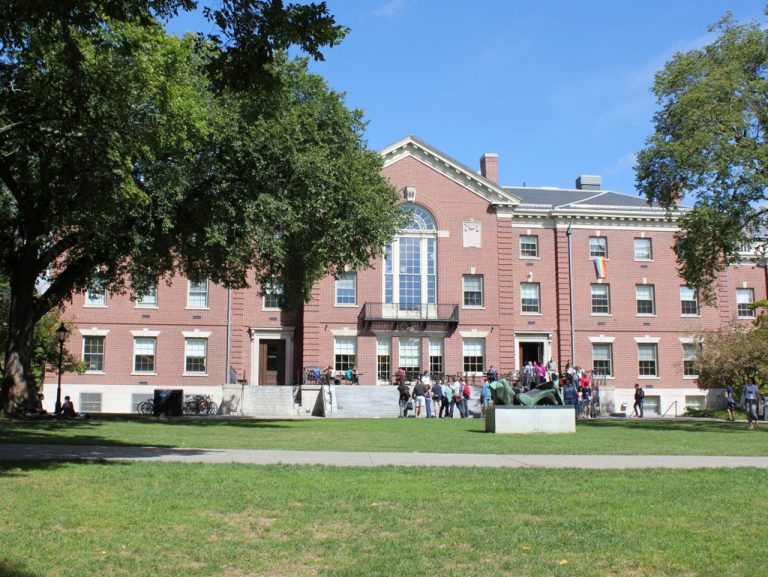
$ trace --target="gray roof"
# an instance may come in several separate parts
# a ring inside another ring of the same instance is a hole
[[[634,196],[603,190],[564,189],[545,187],[504,187],[505,190],[522,199],[522,205],[549,206],[553,208],[569,206],[576,207],[580,205],[631,208],[649,208],[647,200],[639,196]],[[659,208],[654,202],[653,207]]]

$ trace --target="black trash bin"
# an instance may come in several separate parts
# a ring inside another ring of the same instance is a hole
[[[182,416],[183,393],[183,389],[154,389],[154,415],[158,416],[162,415],[167,416]]]

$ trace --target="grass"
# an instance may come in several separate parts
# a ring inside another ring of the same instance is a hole
[[[768,425],[756,431],[749,431],[745,422],[634,420],[608,421],[579,421],[575,435],[494,435],[484,433],[484,421],[479,419],[370,419],[285,420],[215,419],[206,418],[156,419],[152,417],[120,418],[96,418],[84,421],[38,420],[0,420],[0,442],[127,445],[147,445],[171,447],[357,451],[388,452],[447,452],[505,454],[630,454],[768,456]]]
[[[575,577],[764,576],[764,562],[754,556],[764,538],[764,507],[748,507],[743,497],[768,484],[768,472],[756,469],[673,471],[607,471],[363,468],[157,464],[50,463],[34,465],[0,464],[0,491],[5,509],[0,524],[0,574],[5,577],[128,576],[184,575],[188,577],[297,576],[369,577],[398,575]]]

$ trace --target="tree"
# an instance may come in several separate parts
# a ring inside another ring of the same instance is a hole
[[[740,249],[746,244],[756,243],[756,250],[765,254],[767,236],[768,151],[768,29],[756,22],[736,24],[729,14],[709,30],[718,33],[717,39],[710,45],[675,56],[656,77],[654,89],[660,109],[654,116],[655,130],[638,156],[637,173],[638,188],[648,199],[669,208],[685,194],[696,198],[694,208],[679,219],[680,231],[676,237],[675,248],[681,275],[690,286],[698,290],[703,301],[713,303],[715,293],[713,286],[719,273],[739,258]]]
[[[337,43],[346,32],[328,15],[324,5],[295,6],[276,1],[224,0],[206,14],[221,28],[217,35],[176,38],[166,34],[157,18],[196,5],[190,0],[74,0],[64,3],[4,2],[0,15],[0,270],[10,282],[8,333],[0,408],[8,414],[26,410],[35,380],[31,370],[36,324],[74,294],[98,283],[111,292],[143,293],[160,278],[177,272],[234,287],[280,282],[287,306],[307,297],[316,279],[349,266],[366,267],[396,229],[395,193],[380,175],[381,159],[364,146],[362,113],[345,108],[342,96],[329,90],[322,79],[307,72],[305,60],[288,61],[283,50],[294,43],[318,59],[321,47]]]
[[[698,386],[702,389],[721,389],[729,384],[733,385],[739,394],[744,384],[751,378],[755,378],[757,383],[762,385],[768,375],[768,316],[763,312],[756,318],[753,328],[737,324],[714,331],[705,332],[697,336],[697,340],[701,345],[697,351],[695,362]],[[767,306],[767,301],[760,301],[753,304],[754,308]]]

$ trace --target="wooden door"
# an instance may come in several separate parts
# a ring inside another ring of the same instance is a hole
[[[281,340],[260,340],[259,345],[259,385],[285,385],[285,341]]]

